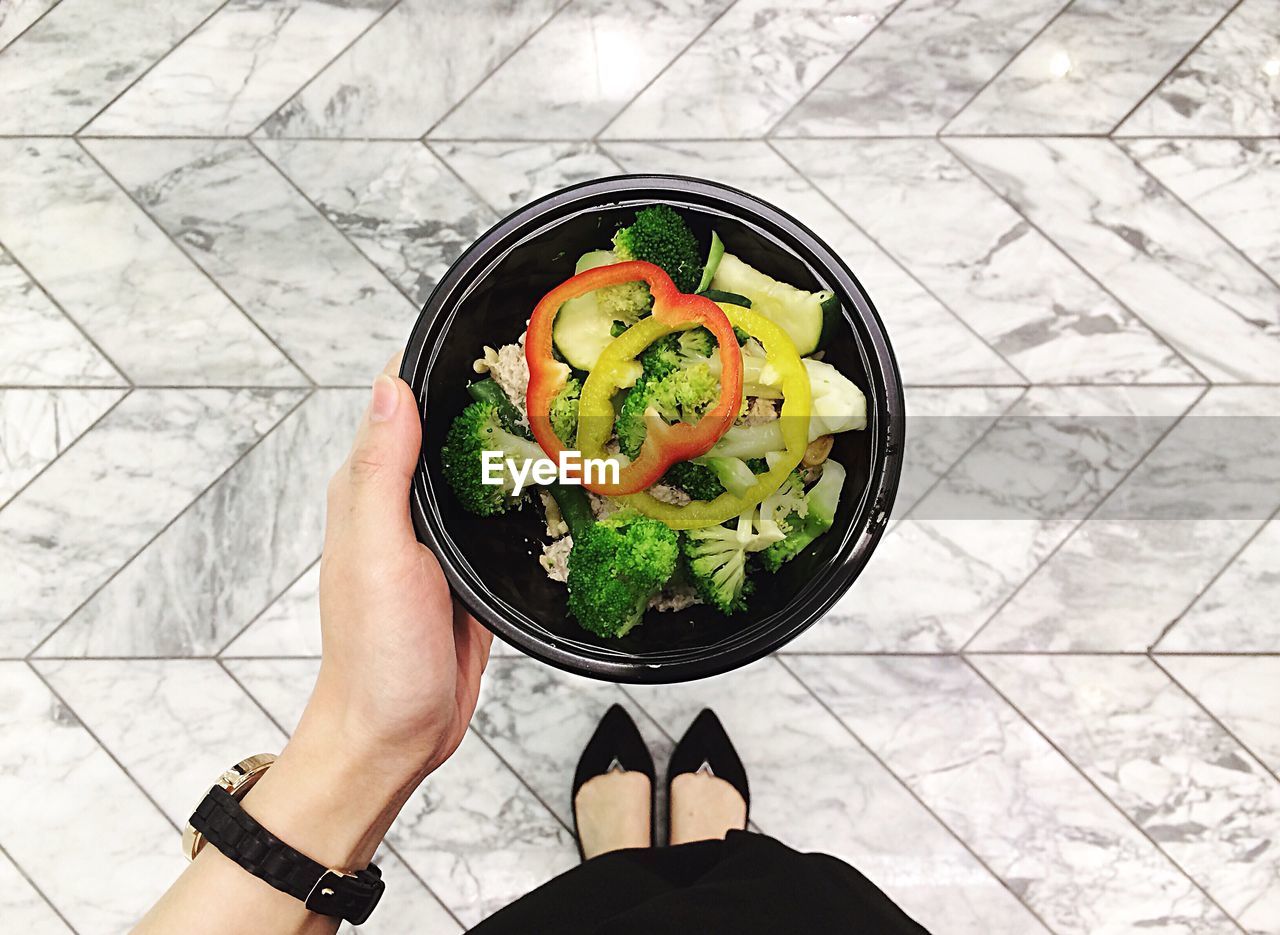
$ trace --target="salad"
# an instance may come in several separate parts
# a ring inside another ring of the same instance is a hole
[[[673,612],[704,602],[727,616],[745,613],[756,584],[812,545],[833,523],[847,472],[830,457],[834,434],[866,428],[866,402],[860,389],[823,357],[822,348],[839,318],[838,301],[830,291],[810,292],[772,278],[733,255],[714,231],[705,249],[680,214],[667,205],[638,209],[633,222],[617,231],[609,248],[590,251],[577,260],[576,274],[540,299],[523,334],[502,348],[485,347],[473,367],[483,377],[467,387],[473,400],[452,423],[441,452],[444,477],[465,510],[485,517],[533,505],[543,512],[548,538],[539,561],[549,578],[567,584],[569,612],[583,628],[601,637],[622,637],[643,621],[646,612]]]

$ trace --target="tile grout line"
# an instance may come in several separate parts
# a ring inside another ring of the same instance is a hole
[[[62,0],[55,0],[52,4],[11,38],[0,47],[0,54],[12,46],[55,9],[61,4]]]
[[[53,296],[39,279],[37,279],[12,249],[0,241],[0,248],[35,287],[107,363],[124,382],[123,386],[131,388],[135,385],[133,381],[116,362],[85,329]]]
[[[79,726],[120,770],[124,775],[156,810],[165,822],[177,832],[181,833],[181,829],[168,815],[132,773],[98,735],[55,688],[35,664],[35,660],[27,659],[25,663],[30,671],[43,683],[45,687],[61,705],[74,714]],[[76,661],[94,661],[86,659]]]
[[[766,145],[840,215],[865,237],[906,276],[948,313],[959,324],[1009,368],[1010,372],[1023,380],[1026,385],[1031,385],[1035,382],[1018,367],[1013,364],[994,344],[978,331],[955,310],[950,303],[945,301],[898,257],[896,253],[890,250],[836,201],[825,189],[817,184],[805,173],[771,140],[765,140]]]
[[[570,837],[576,839],[576,833],[543,798],[524,777],[488,740],[475,725],[473,716],[473,722],[468,724],[467,731],[473,734],[477,739],[501,764],[547,813],[553,821],[569,833]]]
[[[154,69],[165,60],[229,4],[231,0],[223,0],[186,33],[175,41],[171,42],[166,50],[134,77],[118,92],[97,110],[83,123],[76,129],[66,135],[74,139],[93,122],[147,76]]]
[[[1099,499],[1094,505],[1060,540],[995,608],[958,649],[962,656],[967,653],[971,645],[991,623],[1041,571],[1052,559],[1098,512],[1128,479],[1169,436],[1199,404],[1211,389],[1207,386],[1201,388],[1197,396],[1157,437],[1151,444]]]
[[[416,302],[378,263],[374,262],[354,240],[279,166],[274,162],[258,144],[257,140],[249,139],[245,141],[271,168],[282,179],[300,196],[323,221],[343,238],[356,253],[378,276],[389,284],[395,293],[401,295],[417,315],[420,311],[420,307]],[[338,146],[343,141],[332,141]]]
[[[431,136],[432,132],[457,111],[464,103],[517,54],[537,35],[566,9],[573,0],[563,0],[546,18],[535,27],[504,55],[473,85],[466,91],[417,137],[425,143]]]
[[[293,90],[258,123],[239,137],[248,140],[258,133],[286,106],[305,91],[313,82],[330,68],[395,9],[400,6],[402,0],[391,0],[393,1],[366,26],[358,31],[356,35],[331,57],[312,72],[304,82]]]
[[[429,885],[400,853],[390,841],[384,838],[378,847],[388,849],[425,890],[459,927],[465,934],[466,927],[450,907]],[[280,722],[243,683],[236,674],[227,667],[222,659],[216,658],[215,662],[223,672],[264,716],[275,726],[286,739],[286,744],[292,737],[292,732],[286,729]]]
[[[1028,213],[998,189],[959,152],[945,140],[939,140],[940,145],[969,173],[1035,231],[1075,268],[1122,308],[1157,341],[1201,379],[1201,385],[1212,385],[1214,381],[1195,364],[1143,315],[1137,312],[1130,304],[1123,301],[1106,285],[1042,227],[1031,219]],[[1053,137],[1038,137],[1042,142]]]
[[[7,859],[37,895],[54,914],[66,926],[69,931],[78,935],[78,931],[63,914],[35,880],[4,846],[0,843],[0,855]]]
[[[291,580],[277,593],[269,599],[257,613],[228,639],[213,654],[213,658],[221,658],[226,649],[242,636],[278,602],[282,597],[321,561],[318,555],[313,561],[309,562],[305,568]]]
[[[1280,775],[1274,770],[1232,730],[1193,692],[1189,689],[1151,653],[1146,653],[1146,658],[1169,679],[1172,684],[1198,707],[1220,730],[1250,756],[1265,774],[1280,784]]]
[[[738,0],[729,0],[725,7],[704,26],[660,69],[633,95],[615,111],[612,117],[596,130],[590,138],[591,142],[598,142],[611,126],[653,86],[678,61],[705,37],[714,26],[737,5]],[[649,140],[649,142],[661,142],[659,141]]]
[[[83,142],[77,138],[74,142],[87,156],[142,214],[156,230],[160,232],[179,252],[196,271],[242,315],[305,381],[305,386],[314,389],[318,383],[243,306],[235,300],[216,278],[196,259],[142,203],[127,186],[123,185]]]
[[[1053,750],[1078,775],[1137,832],[1214,907],[1243,935],[1247,935],[1246,931],[1233,914],[1229,912],[1176,860],[1123,808],[1110,796],[1027,715],[1008,697],[970,660],[962,656],[962,661],[1001,700]]]
[[[1173,618],[1162,630],[1155,640],[1147,647],[1147,654],[1154,654],[1158,652],[1159,645],[1230,568],[1234,566],[1241,556],[1280,514],[1280,507],[1276,507],[1258,526],[1231,555],[1223,565]]]
[[[941,137],[934,133],[844,133],[812,134],[801,137],[724,136],[655,138],[651,137],[609,137],[604,140],[611,143],[643,143],[648,144],[701,143],[874,141],[949,140],[1018,140],[1073,139],[1112,140],[1118,143],[1133,141],[1211,141],[1234,142],[1273,141],[1276,134],[1254,133],[1224,133],[1140,134],[1112,137],[1102,132],[949,133]],[[537,137],[529,136],[425,137],[421,135],[384,136],[364,134],[344,136],[327,136],[303,134],[256,137],[239,135],[160,132],[144,134],[80,133],[76,134],[31,132],[15,133],[0,132],[0,140],[61,140],[182,141],[231,142],[264,139],[305,142],[407,142],[424,141],[461,144],[488,143],[532,144],[537,143],[590,143],[593,138],[578,136]]]
[[[315,391],[313,387],[304,391],[300,399],[285,412],[264,432],[250,443],[234,460],[207,485],[199,491],[173,516],[124,562],[119,566],[29,651],[25,657],[28,661],[35,658],[40,649],[91,601],[156,542],[162,535],[208,495],[211,490],[220,483],[302,406],[313,397]],[[281,388],[276,392],[298,392],[300,388]],[[203,389],[220,389],[215,387]]]
[[[806,682],[780,658],[778,663],[830,717],[943,829],[1003,888],[1037,920],[1050,934],[1055,931],[1035,909],[998,874],[951,825],[935,812],[899,773],[891,768],[851,726]]]
[[[472,196],[478,200],[478,204],[486,208],[490,216],[485,220],[492,225],[507,212],[515,209],[507,208],[500,208],[487,198],[459,172],[452,163],[434,148],[433,144],[441,141],[430,141],[425,138],[420,138],[415,141],[425,148],[431,156],[445,168]]]
[[[897,0],[893,4],[835,63],[809,88],[760,134],[760,139],[767,140],[773,138],[779,129],[809,98],[817,90],[831,78],[854,54],[875,33],[905,4],[907,0]]]
[[[0,502],[0,513],[16,500],[19,496],[29,488],[69,451],[91,432],[98,427],[100,423],[127,399],[133,393],[135,388],[100,388],[105,390],[114,389],[123,389],[122,395],[105,410],[64,448],[60,451],[6,499]]]
[[[1011,65],[1051,27],[1055,24],[1066,11],[1073,6],[1074,0],[1067,1],[1024,43],[1008,57],[1006,61],[956,110],[935,130],[934,137],[941,140],[950,124],[958,118],[998,79],[1002,76]]]
[[[1204,43],[1208,38],[1218,30],[1228,17],[1232,15],[1244,0],[1236,0],[1183,55],[1162,75],[1155,82],[1129,110],[1123,114],[1107,133],[1108,138],[1114,136],[1120,129],[1165,83]]]
[[[1108,140],[1145,176],[1160,187],[1171,199],[1184,208],[1198,221],[1224,243],[1228,248],[1269,282],[1280,292],[1280,282],[1259,264],[1213,223],[1209,221],[1187,201],[1166,185],[1157,177],[1123,145],[1127,138],[1113,139]],[[1214,300],[1228,308],[1244,321],[1250,323],[1245,316],[1218,298]]]

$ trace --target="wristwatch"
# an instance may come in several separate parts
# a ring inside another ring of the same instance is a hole
[[[221,775],[193,813],[183,835],[183,852],[193,861],[207,842],[241,867],[277,889],[302,901],[308,910],[325,915],[339,917],[357,926],[365,922],[376,906],[385,888],[379,869],[373,863],[363,870],[351,872],[326,867],[299,852],[269,832],[242,808],[240,800],[276,760],[273,754],[258,754],[241,761]]]

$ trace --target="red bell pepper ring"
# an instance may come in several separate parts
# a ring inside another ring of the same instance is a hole
[[[653,312],[609,343],[585,383],[581,394],[578,444],[583,459],[604,456],[603,420],[613,409],[605,406],[615,391],[625,385],[627,365],[655,339],[674,332],[705,326],[720,347],[722,366],[720,396],[695,424],[680,422],[668,425],[660,419],[650,419],[645,440],[635,459],[619,469],[617,484],[594,481],[583,486],[605,496],[621,496],[644,490],[660,479],[672,464],[704,455],[725,433],[738,416],[742,398],[742,360],[733,328],[723,311],[709,298],[679,292],[668,275],[657,265],[641,261],[629,261],[583,271],[555,287],[540,300],[532,313],[524,343],[530,378],[525,401],[532,434],[549,458],[558,461],[566,447],[551,427],[550,410],[552,403],[569,378],[571,368],[553,357],[553,323],[563,303],[606,286],[637,281],[646,282],[653,297]]]

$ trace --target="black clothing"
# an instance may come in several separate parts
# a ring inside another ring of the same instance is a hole
[[[842,932],[860,935],[929,935],[872,883],[846,863],[828,855],[800,853],[771,838],[753,833],[732,830],[724,841],[706,841],[676,847],[621,850],[592,859],[541,886],[470,930],[475,935],[656,935],[669,932],[696,935],[823,935]]]

